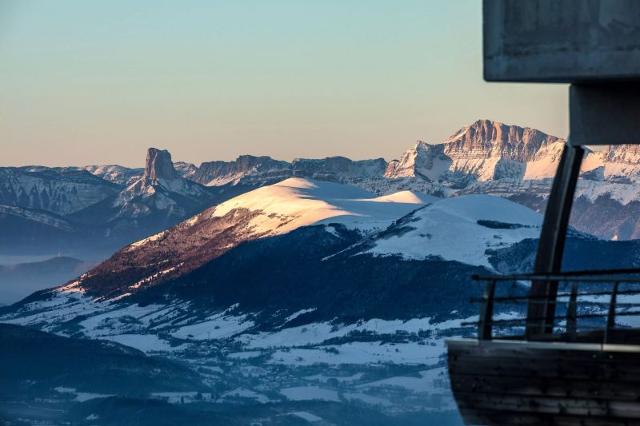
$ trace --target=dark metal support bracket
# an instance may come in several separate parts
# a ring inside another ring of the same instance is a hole
[[[541,274],[557,273],[561,270],[564,247],[575,190],[585,149],[580,146],[565,145],[556,175],[553,182],[545,214],[539,242],[534,271]],[[553,329],[558,281],[537,281],[532,284],[530,295],[531,299],[528,309],[528,317],[542,320],[528,322],[526,333],[527,338],[533,338],[537,335],[551,333]]]

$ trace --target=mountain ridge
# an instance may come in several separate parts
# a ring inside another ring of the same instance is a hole
[[[75,281],[68,283],[66,288],[81,289],[102,297],[119,297],[126,293],[133,294],[140,289],[188,272],[236,247],[244,242],[287,233],[304,226],[323,224],[338,224],[363,232],[384,228],[399,217],[416,209],[432,198],[404,192],[397,195],[377,198],[372,194],[356,187],[341,184],[298,178],[289,178],[279,183],[259,188],[212,207],[173,227],[124,247],[102,264],[91,270]]]
[[[96,165],[80,167],[52,168],[33,166],[0,168],[0,204],[5,206],[0,214],[0,224],[17,223],[16,232],[8,241],[0,241],[0,251],[12,250],[62,252],[75,255],[84,248],[106,252],[174,225],[196,213],[239,194],[292,177],[308,178],[354,185],[380,196],[406,190],[444,197],[475,193],[500,195],[542,212],[565,141],[532,128],[509,125],[489,120],[477,120],[455,132],[441,143],[435,144],[419,141],[395,160],[387,161],[381,158],[356,161],[340,156],[317,159],[298,158],[288,162],[265,156],[240,155],[235,161],[203,161],[200,166],[184,162],[173,162],[168,151],[151,148],[146,168],[128,168],[116,165]],[[586,152],[576,196],[576,212],[572,223],[576,228],[603,238],[629,239],[640,236],[640,220],[634,219],[635,202],[640,202],[640,191],[635,189],[635,182],[640,181],[640,149],[631,145]],[[29,234],[29,227],[40,229],[33,239],[20,237],[19,228]],[[619,211],[625,214],[605,214],[598,211]]]

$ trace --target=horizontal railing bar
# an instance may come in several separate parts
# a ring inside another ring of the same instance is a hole
[[[524,322],[516,324],[496,324],[492,327],[496,330],[511,330],[515,328],[520,329],[525,328],[527,324],[537,324],[535,323],[527,323]],[[581,326],[577,328],[577,332],[591,331],[595,331],[599,330],[604,332],[604,327],[586,326]],[[561,326],[555,325],[554,328],[557,329],[561,329],[566,330],[566,326]],[[553,335],[557,335],[559,331],[554,331]],[[503,331],[504,334],[511,334],[507,331]]]
[[[494,327],[499,328],[509,327],[510,329],[515,328],[523,328],[528,324],[524,319],[519,322],[510,324],[505,323],[493,324]],[[587,330],[599,330],[604,331],[605,326],[601,325],[581,325],[576,328],[580,331]],[[553,328],[560,329],[566,329],[566,325],[555,324]],[[475,323],[469,323],[472,325]],[[534,324],[535,322],[530,323]]]
[[[616,282],[625,283],[640,283],[640,277],[611,277],[603,278],[595,276],[585,276],[579,277],[556,275],[525,275],[503,276],[485,276],[475,275],[471,277],[474,281],[498,281],[502,282],[509,281],[544,281],[574,283],[572,282],[583,283],[593,283],[612,284]]]
[[[493,325],[497,324],[501,324],[514,323],[518,324],[525,323],[523,324],[529,323],[534,324],[545,319],[543,316],[539,318],[519,318],[499,320],[494,320],[491,322]],[[609,315],[606,313],[599,314],[581,314],[576,316],[575,319],[596,318],[603,318]],[[633,311],[631,312],[617,312],[615,316],[640,316],[640,311]],[[568,319],[571,317],[565,316],[555,316],[553,321]],[[476,325],[478,324],[477,320],[472,322],[464,322],[460,324],[465,326],[472,325]]]
[[[583,296],[609,296],[611,295],[611,291],[607,291],[609,292],[591,292],[577,293],[578,297]],[[630,290],[618,291],[617,294],[620,295],[635,295],[640,294],[640,289],[638,290]],[[559,293],[557,296],[558,298],[563,297],[569,297],[571,293]]]
[[[608,306],[612,303],[609,301],[598,302],[592,301],[580,301],[579,300],[578,305],[604,305]],[[640,303],[624,303],[616,302],[614,306],[622,308],[628,307],[626,308],[633,307],[640,307]],[[567,302],[559,302],[562,303],[569,303]]]
[[[530,301],[535,303],[542,302],[547,302],[546,298],[542,296],[538,297],[522,296],[498,296],[493,299],[495,302],[512,301]],[[587,292],[583,293],[578,293],[577,296],[607,296],[611,295],[611,292]],[[632,290],[618,291],[617,295],[640,295],[640,289],[638,290]],[[486,300],[483,298],[474,297],[469,299],[471,303],[482,303]],[[570,293],[559,293],[556,298],[570,297]],[[595,303],[597,302],[581,301],[578,303]],[[558,303],[568,303],[568,301],[558,301]],[[550,301],[547,303],[555,303],[555,301]],[[640,306],[639,302],[637,306]]]
[[[577,277],[605,275],[640,274],[640,269],[636,268],[631,269],[588,270],[568,271],[549,274],[529,273],[505,275],[484,275],[476,274],[472,275],[472,279],[477,280],[486,281],[495,280],[499,281],[508,280],[549,280],[553,281],[558,280],[565,280],[566,278]],[[617,278],[611,281],[618,281]]]

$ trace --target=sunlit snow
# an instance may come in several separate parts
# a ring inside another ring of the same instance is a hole
[[[366,230],[386,227],[394,220],[414,210],[423,204],[437,198],[405,191],[380,197],[356,187],[342,184],[299,178],[290,178],[273,185],[263,187],[231,199],[218,206],[213,213],[213,217],[221,217],[235,209],[244,209],[261,212],[250,224],[256,233],[283,234],[303,226],[324,223],[342,223],[349,227]]]
[[[486,195],[469,195],[440,200],[412,214],[404,230],[399,230],[395,235],[385,235],[375,240],[375,246],[367,251],[375,255],[399,255],[408,259],[424,259],[430,257],[439,257],[445,260],[457,261],[471,265],[490,266],[487,250],[505,247],[525,239],[538,237],[542,218],[539,214],[523,206],[502,198]]]

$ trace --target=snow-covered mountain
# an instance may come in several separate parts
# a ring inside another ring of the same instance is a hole
[[[170,227],[184,219],[216,203],[221,198],[204,186],[183,177],[175,170],[169,151],[150,148],[147,154],[146,164],[142,176],[135,178],[115,195],[72,215],[72,219],[87,226],[92,233],[99,233],[108,237],[121,245],[128,243],[133,239],[141,238]]]
[[[533,211],[523,206],[501,198],[487,195],[467,195],[440,200],[410,214],[397,221],[394,225],[365,243],[360,253],[370,253],[376,256],[391,256],[396,255],[406,259],[424,259],[435,258],[491,268],[490,257],[496,250],[511,246],[525,239],[534,239],[540,235],[541,216]]]
[[[86,171],[72,168],[48,168],[33,166],[25,167],[8,167],[0,168],[0,204],[28,209],[42,210],[59,215],[66,215],[76,212],[101,201],[117,193],[119,189],[117,185],[95,176]]]
[[[465,184],[510,180],[516,182],[553,178],[558,165],[565,140],[544,133],[538,130],[487,120],[479,120],[461,129],[441,143],[431,144],[421,141],[402,155],[400,159],[391,161],[386,169],[385,177],[392,179],[415,177],[451,185],[459,182],[460,178],[466,178]],[[582,173],[590,179],[611,179],[620,178],[637,179],[640,175],[640,154],[637,146],[612,146],[603,151],[587,151],[583,162]]]
[[[404,192],[376,198],[373,194],[352,186],[299,178],[290,178],[276,184],[262,187],[236,197],[204,211],[172,228],[126,246],[97,268],[90,271],[73,285],[104,297],[119,297],[126,293],[133,294],[142,287],[154,285],[173,277],[182,275],[225,253],[244,242],[288,233],[300,227],[327,223],[340,224],[351,230],[366,232],[384,229],[397,219],[435,198],[430,196]],[[105,274],[111,278],[105,280]]]
[[[462,128],[441,143],[433,144],[420,141],[401,155],[399,159],[388,162],[382,159],[354,161],[344,157],[330,157],[322,159],[296,159],[291,162],[276,160],[270,157],[243,155],[232,161],[205,161],[199,166],[184,162],[173,163],[173,168],[159,172],[163,178],[159,181],[149,177],[149,170],[111,165],[53,169],[39,166],[0,169],[0,204],[28,209],[40,209],[73,222],[91,223],[91,218],[99,219],[102,233],[127,235],[132,228],[145,230],[130,236],[136,238],[174,224],[197,211],[242,193],[292,177],[300,177],[349,184],[380,195],[406,190],[444,197],[476,193],[502,196],[542,212],[565,141],[537,130],[486,120],[479,120]],[[635,218],[640,196],[636,183],[640,180],[640,154],[635,146],[618,146],[586,153],[582,170],[582,179],[578,186],[576,209],[572,223],[577,229],[604,238],[628,239],[640,236],[640,224]],[[150,224],[141,227],[138,221],[142,219]],[[119,243],[131,242],[123,237]]]
[[[457,181],[461,178],[472,179],[480,182],[504,179],[523,180],[553,177],[565,141],[534,129],[505,124],[488,120],[479,120],[461,129],[442,143],[432,145],[421,141],[404,153],[402,157],[389,163],[385,176],[389,178],[420,177],[436,182]]]
[[[456,196],[473,193],[498,195],[525,205],[539,212],[544,211],[552,180],[558,165],[565,141],[537,130],[485,120],[479,120],[458,131],[442,143],[432,145],[421,141],[405,152],[401,158],[390,162],[385,173],[387,179],[368,182],[360,184],[379,193],[404,188],[445,196]],[[640,198],[638,187],[640,180],[640,156],[637,146],[612,146],[602,150],[587,150],[582,167],[571,224],[577,229],[607,239],[628,239],[640,237],[640,222],[637,215]]]
[[[379,197],[354,186],[300,178],[291,178],[230,199],[195,216],[170,229],[127,246],[104,263],[61,287],[33,294],[24,301],[0,311],[0,321],[79,338],[98,338],[136,347],[148,353],[181,359],[222,390],[219,398],[235,393],[268,402],[288,401],[287,393],[298,387],[330,389],[325,382],[307,377],[326,373],[328,365],[341,375],[352,368],[353,382],[344,383],[344,393],[360,399],[368,408],[369,398],[381,398],[402,411],[424,410],[424,402],[413,398],[448,394],[442,368],[443,337],[467,332],[460,324],[473,313],[466,301],[481,290],[470,282],[469,276],[492,268],[483,253],[490,249],[507,248],[529,236],[527,230],[538,225],[539,216],[516,204],[496,197],[480,196],[439,199],[406,191]],[[403,388],[385,397],[385,380],[396,381],[410,370],[417,377],[414,389]],[[488,229],[481,239],[452,238],[471,227]],[[428,252],[416,255],[415,238],[434,242]],[[291,370],[286,381],[265,380],[284,368]],[[245,368],[259,368],[265,372],[258,377],[239,374]],[[496,221],[484,220],[494,208],[501,211]],[[439,233],[432,221],[448,218]],[[394,249],[374,252],[388,242]],[[198,368],[205,362],[216,368]],[[429,408],[442,410],[442,402]],[[451,257],[451,252],[460,252],[460,258]]]
[[[292,177],[299,177],[354,185],[380,196],[406,190],[441,197],[452,197],[468,194],[497,195],[525,205],[538,212],[543,212],[564,141],[536,130],[487,120],[479,120],[460,129],[442,143],[432,144],[420,141],[397,160],[387,162],[382,159],[354,161],[344,157],[330,157],[323,159],[299,159],[289,162],[245,155],[231,162],[216,161],[203,163],[199,166],[184,162],[171,163],[170,155],[162,153],[143,168],[130,168],[114,165],[56,168],[37,166],[0,168],[0,205],[4,206],[0,225],[12,231],[0,241],[0,251],[67,253],[77,256],[84,248],[101,245],[100,252],[106,253],[122,245],[165,229],[206,208],[248,191]],[[627,239],[640,237],[640,191],[637,184],[640,180],[640,154],[635,146],[618,146],[586,153],[571,224],[577,229],[607,239]]]
[[[136,217],[152,214],[159,211],[168,216],[172,216],[178,219],[188,216],[204,206],[211,204],[214,197],[205,187],[179,175],[173,165],[170,153],[166,150],[159,150],[155,148],[149,148],[146,163],[143,175],[129,184],[124,190],[119,193],[113,205],[118,211],[117,216]]]
[[[480,181],[494,180],[507,178],[514,179],[538,179],[548,177],[545,173],[547,169],[540,170],[536,162],[543,160],[548,163],[553,163],[559,161],[559,157],[564,141],[556,137],[548,135],[535,129],[509,125],[488,120],[479,120],[461,129],[445,141],[445,154],[453,160],[451,171],[473,175]],[[555,173],[555,168],[550,172]]]
[[[291,162],[281,161],[265,156],[240,155],[235,161],[216,161],[204,162],[199,166],[184,162],[177,162],[173,165],[181,176],[207,186],[219,186],[245,184],[256,186],[272,183],[293,176],[352,183],[359,180],[363,186],[380,186],[380,191],[384,191],[385,181],[413,178],[459,187],[462,179],[463,184],[509,179],[517,181],[553,178],[565,140],[535,129],[505,124],[495,121],[482,119],[462,128],[444,141],[432,144],[420,140],[401,155],[399,159],[387,162],[381,158],[369,160],[354,161],[344,157],[330,157],[322,159],[296,159]],[[605,179],[636,178],[640,173],[640,154],[635,146],[613,146],[601,151],[588,151],[584,161],[583,173],[591,172],[589,178]],[[98,177],[122,184],[142,175],[143,169],[131,169],[116,165],[94,166],[83,167]]]
[[[501,198],[483,195],[462,196],[452,199],[439,199],[406,192],[376,197],[353,186],[298,178],[291,178],[277,184],[260,188],[213,207],[170,229],[127,246],[102,264],[63,286],[36,294],[7,311],[4,320],[43,327],[49,331],[63,332],[74,316],[82,315],[86,336],[98,332],[96,328],[122,333],[121,325],[114,323],[105,328],[90,317],[106,318],[104,313],[120,307],[128,309],[138,303],[155,305],[180,306],[180,323],[170,321],[161,327],[189,340],[184,324],[200,324],[203,312],[248,312],[271,324],[291,321],[288,315],[307,308],[316,320],[371,318],[373,306],[388,306],[376,314],[384,318],[409,318],[425,312],[415,297],[425,302],[438,294],[439,301],[450,300],[451,306],[437,308],[437,312],[445,313],[455,308],[465,312],[469,309],[459,293],[443,296],[438,286],[449,285],[452,277],[467,283],[467,273],[492,270],[496,253],[537,236],[541,216],[524,207]],[[428,273],[434,287],[428,291],[421,289],[421,273]],[[398,293],[393,286],[407,286],[408,279],[416,288]],[[394,298],[398,308],[391,308],[382,298]],[[253,327],[256,319],[245,323],[238,331]],[[360,294],[358,304],[347,307],[356,294]],[[474,294],[478,286],[470,286],[463,293]],[[155,327],[165,322],[158,317]],[[143,327],[144,334],[152,331]]]

